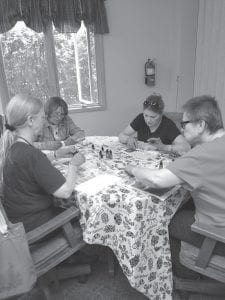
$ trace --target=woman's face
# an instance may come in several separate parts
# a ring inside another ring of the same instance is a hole
[[[194,118],[189,115],[185,112],[184,111],[183,118],[183,122],[188,122],[183,126],[182,131],[182,132],[185,138],[190,144],[192,146],[194,146],[200,143],[201,143],[201,137],[202,131],[201,126],[199,122],[194,120]]]
[[[39,113],[33,116],[32,115],[33,122],[33,126],[32,128],[35,136],[38,136],[41,132],[43,128],[44,123],[46,118],[45,115],[44,108],[42,108],[39,112]]]
[[[159,124],[160,124],[162,118],[162,114],[159,114],[148,109],[145,109],[143,112],[144,119],[146,123],[149,127],[154,127],[158,125]]]
[[[61,122],[65,115],[63,108],[60,106],[58,106],[52,113],[49,118],[49,120],[48,118],[49,122],[55,125],[57,125]]]

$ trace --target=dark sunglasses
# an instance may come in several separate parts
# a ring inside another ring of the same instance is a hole
[[[161,106],[157,101],[153,100],[145,100],[144,102],[144,106],[160,107],[158,108],[162,107]]]

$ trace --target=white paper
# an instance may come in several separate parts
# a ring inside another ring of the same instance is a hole
[[[99,175],[85,182],[80,184],[75,187],[75,190],[82,193],[86,193],[88,195],[93,195],[97,193],[106,187],[114,184],[121,183],[121,178],[118,177],[118,176],[107,174],[101,174],[103,175]]]

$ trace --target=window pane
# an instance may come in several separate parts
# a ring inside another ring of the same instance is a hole
[[[83,23],[81,27],[77,33],[70,33],[64,34],[58,33],[54,28],[54,35],[56,54],[58,72],[60,91],[61,96],[66,100],[69,105],[88,105],[98,102],[97,83],[95,51],[95,47],[94,32],[87,30]]]
[[[47,67],[45,61],[45,54],[43,33],[37,33],[25,26],[24,22],[20,21],[15,25],[13,29],[8,32],[1,35],[2,48],[5,70],[9,92],[10,97],[20,92],[28,92],[44,100],[48,97],[49,93],[47,75]]]

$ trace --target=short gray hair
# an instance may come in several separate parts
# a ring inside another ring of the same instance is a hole
[[[203,95],[196,97],[192,98],[186,102],[183,106],[184,112],[188,114],[192,119],[197,121],[204,120],[206,123],[207,128],[210,133],[214,133],[219,130],[223,128],[223,122],[220,108],[219,107],[218,102],[214,99],[216,98],[209,95]]]

